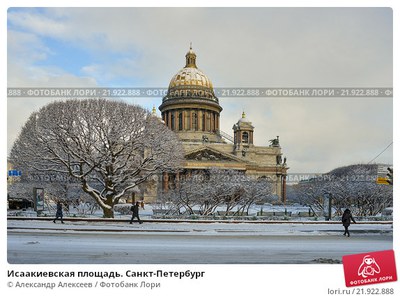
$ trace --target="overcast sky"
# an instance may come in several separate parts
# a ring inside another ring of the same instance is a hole
[[[214,87],[392,87],[393,46],[392,41],[392,11],[388,8],[152,8],[107,8],[21,9],[8,9],[8,87],[167,87],[171,78],[185,65],[185,56],[191,41],[197,56],[197,65],[213,82]],[[269,145],[268,140],[278,135],[291,172],[327,172],[336,167],[356,163],[368,163],[393,141],[393,98],[221,98],[221,129],[232,135],[232,126],[241,116],[242,110],[255,127],[255,145]],[[30,113],[47,104],[51,99],[25,98],[8,98],[8,151]],[[132,98],[126,100],[149,108],[161,105],[161,98]],[[394,150],[390,147],[374,161],[392,164]]]

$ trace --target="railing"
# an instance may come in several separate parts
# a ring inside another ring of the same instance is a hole
[[[228,141],[232,143],[234,143],[234,138],[228,134],[220,130],[218,130],[217,133],[219,135]]]

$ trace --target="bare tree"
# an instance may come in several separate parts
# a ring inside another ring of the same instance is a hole
[[[11,162],[20,169],[34,170],[41,173],[51,172],[64,173],[79,181],[83,191],[95,199],[103,210],[104,217],[113,218],[113,207],[125,194],[144,182],[153,175],[176,170],[181,165],[183,154],[181,146],[175,134],[171,131],[156,118],[141,107],[121,102],[102,99],[88,99],[86,100],[69,100],[65,102],[55,102],[45,106],[30,116],[13,146],[10,156]]]
[[[164,193],[161,199],[160,205],[167,202],[170,204],[168,205],[170,213],[178,213],[182,211],[184,213],[193,214],[198,210],[199,215],[208,216],[214,214],[218,208],[223,208],[225,213],[232,212],[236,207],[236,214],[243,212],[247,209],[247,213],[251,205],[256,201],[266,200],[271,193],[272,189],[272,184],[265,179],[257,179],[246,176],[244,173],[232,170],[223,170],[215,168],[203,170],[196,173],[192,173],[186,177],[181,179],[178,186]]]
[[[314,178],[308,181],[304,181],[294,186],[292,186],[291,191],[292,192],[291,196],[296,199],[296,201],[303,205],[308,206],[315,214],[323,210],[323,204],[322,199],[324,191],[324,187],[325,183],[318,178]]]
[[[237,211],[245,212],[249,213],[249,209],[254,203],[258,201],[265,202],[271,199],[272,189],[272,185],[270,181],[266,178],[261,178],[257,179],[251,178],[247,178],[249,179],[244,180],[242,186],[243,184],[243,195],[241,198],[239,203],[240,207]]]
[[[353,215],[366,216],[374,216],[381,212],[385,208],[393,205],[393,191],[392,186],[380,185],[376,184],[377,170],[377,165],[371,164],[361,164],[342,167],[337,168],[319,178],[298,184],[294,189],[298,201],[309,206],[314,209],[323,209],[322,198],[324,193],[331,193],[333,197],[333,207],[338,213],[345,208],[352,208]]]
[[[335,169],[328,174],[334,178],[325,184],[325,188],[334,195],[334,200],[333,204],[337,211],[344,209],[342,208],[353,207],[353,214],[361,216],[373,216],[381,212],[384,208],[393,204],[393,190],[391,186],[380,185],[376,183],[377,171],[377,164],[356,164]]]

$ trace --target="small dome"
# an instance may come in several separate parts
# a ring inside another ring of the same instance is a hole
[[[244,113],[243,111],[242,116],[238,121],[239,125],[241,123],[250,123],[250,121],[246,118],[245,111]]]

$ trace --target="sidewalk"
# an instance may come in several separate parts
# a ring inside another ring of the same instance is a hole
[[[328,224],[341,225],[341,221],[329,221],[301,220],[297,221],[281,220],[259,220],[227,219],[216,219],[204,220],[196,219],[198,220],[188,219],[147,219],[141,217],[144,223],[196,223],[200,224],[213,223],[220,223],[235,224],[239,223],[262,224]],[[97,218],[63,217],[64,221],[73,222],[90,222],[113,223],[126,223],[130,221],[130,216],[126,218]],[[52,221],[55,217],[26,217],[8,216],[6,220],[29,221],[33,220],[38,221]],[[393,221],[358,221],[357,224],[372,224],[393,225]]]
[[[196,235],[196,234],[207,235],[223,234],[246,235],[335,235],[342,234],[343,230],[342,224],[338,222],[312,222],[254,221],[231,221],[227,220],[217,221],[175,220],[145,220],[143,224],[136,223],[129,224],[129,220],[115,219],[94,219],[64,218],[64,225],[59,222],[53,223],[51,218],[17,218],[13,217],[8,219],[7,224],[7,229],[14,232],[19,231],[41,230],[44,231],[58,231],[80,233],[90,232],[105,233],[172,233]],[[350,230],[353,234],[369,234],[392,235],[393,229],[391,222],[364,222],[351,225]]]

